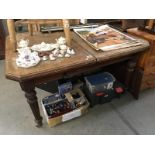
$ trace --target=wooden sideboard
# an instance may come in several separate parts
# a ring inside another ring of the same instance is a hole
[[[5,33],[4,28],[2,22],[2,20],[0,20],[0,60],[3,59],[4,59],[5,55]]]
[[[134,28],[132,29],[128,29],[128,33],[129,33],[136,36],[140,37],[147,40],[148,42],[149,40],[150,45],[150,49],[144,54],[142,56],[139,62],[139,65],[142,69],[143,67],[144,72],[141,85],[141,90],[143,90],[149,88],[155,88],[155,35],[151,34],[150,34],[147,32],[142,31],[137,29],[138,28]]]

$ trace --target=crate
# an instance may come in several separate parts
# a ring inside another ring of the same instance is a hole
[[[89,90],[92,94],[102,91],[107,90],[109,90],[113,88],[113,85],[116,80],[114,76],[108,72],[104,72],[100,73],[92,75],[86,76],[85,79],[86,85]]]
[[[81,102],[83,98],[85,100],[85,104],[82,105],[72,110],[67,111],[67,112],[62,114],[58,116],[53,117],[49,116],[49,115],[46,108],[45,107],[45,103],[44,105],[43,100],[46,99],[48,100],[48,97],[50,98],[53,95],[47,97],[42,100],[42,102],[41,102],[45,117],[46,117],[47,122],[50,128],[51,127],[52,127],[62,123],[70,120],[81,116],[87,112],[88,110],[89,105],[90,105],[87,99],[83,93],[79,88],[77,88],[75,89],[70,92],[65,94],[66,98],[61,100],[59,98],[58,102],[63,102],[63,100],[67,100],[71,105],[71,103],[75,98],[74,99],[74,94],[78,93],[81,96],[78,99],[80,100],[81,97]],[[54,101],[55,104],[58,101]],[[49,103],[49,105],[53,103],[52,101],[51,103]],[[47,105],[48,103],[46,103],[46,107]]]
[[[96,92],[98,93],[93,93],[88,89],[87,85],[84,85],[83,90],[86,96],[90,103],[90,107],[92,107],[97,104],[102,104],[110,102],[115,98],[120,98],[122,94],[123,95],[125,92],[125,88],[123,84],[116,80],[113,85],[113,89],[104,89],[101,91]]]

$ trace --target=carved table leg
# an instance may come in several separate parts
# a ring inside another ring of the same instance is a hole
[[[133,95],[135,99],[138,99],[140,91],[142,80],[143,74],[143,70],[140,68],[136,67],[136,68],[132,77],[132,82],[131,83],[130,90]]]
[[[132,94],[135,99],[138,99],[140,90],[141,83],[143,74],[143,72],[139,67],[138,69],[137,62],[137,61],[139,57],[137,56],[136,55],[133,59],[129,60],[129,61],[127,65],[127,69],[126,73],[125,84],[129,90]]]
[[[128,88],[129,88],[131,80],[132,75],[136,66],[136,61],[134,60],[130,60],[129,62],[128,60],[127,67],[127,68],[125,80],[125,84],[127,87]]]
[[[41,117],[39,108],[37,98],[34,84],[31,82],[22,82],[21,84],[20,82],[21,89],[25,92],[25,96],[27,99],[28,104],[29,104],[33,114],[35,118],[36,125],[37,127],[41,127],[42,125],[42,117]]]

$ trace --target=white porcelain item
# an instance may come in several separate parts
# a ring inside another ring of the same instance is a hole
[[[50,51],[54,49],[53,44],[50,44],[43,42],[40,44],[35,44],[30,48],[33,50],[41,52],[48,51]]]
[[[60,50],[60,52],[63,56],[66,52],[66,50]]]
[[[75,53],[76,52],[72,49],[69,49],[68,47],[67,52],[69,54],[74,55]]]
[[[66,39],[63,37],[61,37],[56,40],[57,42],[57,44],[62,45],[66,44]]]
[[[60,45],[56,43],[57,44],[51,44],[52,47],[56,49],[59,49]]]
[[[16,58],[16,63],[18,67],[28,68],[36,65],[40,62],[40,57],[39,57],[37,52],[31,52],[28,50],[24,52],[23,52],[20,54],[19,55],[17,59]]]
[[[58,57],[61,58],[64,56],[62,54],[58,54]]]
[[[57,59],[52,55],[54,54],[50,54],[49,56],[50,60],[54,61],[55,60]]]
[[[21,39],[17,44],[19,48],[21,48],[28,47],[29,43],[29,40],[27,39],[28,40]]]
[[[48,56],[43,56],[42,59],[44,61],[48,60]]]
[[[66,52],[65,57],[70,57],[71,55],[67,53]]]
[[[28,50],[31,52],[30,48],[29,47],[25,47],[23,48],[18,48],[17,50],[19,54],[20,54],[25,51],[29,51]]]
[[[70,52],[70,54],[74,55],[75,53],[76,52],[72,49]]]
[[[60,49],[63,50],[67,50],[67,46],[65,45],[60,45]]]
[[[58,49],[56,49],[52,52],[54,56],[58,56],[59,52],[60,53]]]

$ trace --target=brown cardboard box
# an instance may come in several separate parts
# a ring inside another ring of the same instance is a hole
[[[62,115],[57,117],[51,118],[49,118],[47,112],[43,103],[42,102],[42,106],[44,113],[45,116],[48,124],[50,128],[51,127],[55,126],[59,124],[67,121],[81,116],[87,112],[89,105],[90,105],[88,101],[81,90],[78,88],[74,90],[69,93],[66,94],[67,99],[70,101],[74,99],[72,96],[72,94],[76,93],[77,92],[79,93],[82,98],[83,96],[85,100],[85,104],[76,109]]]

